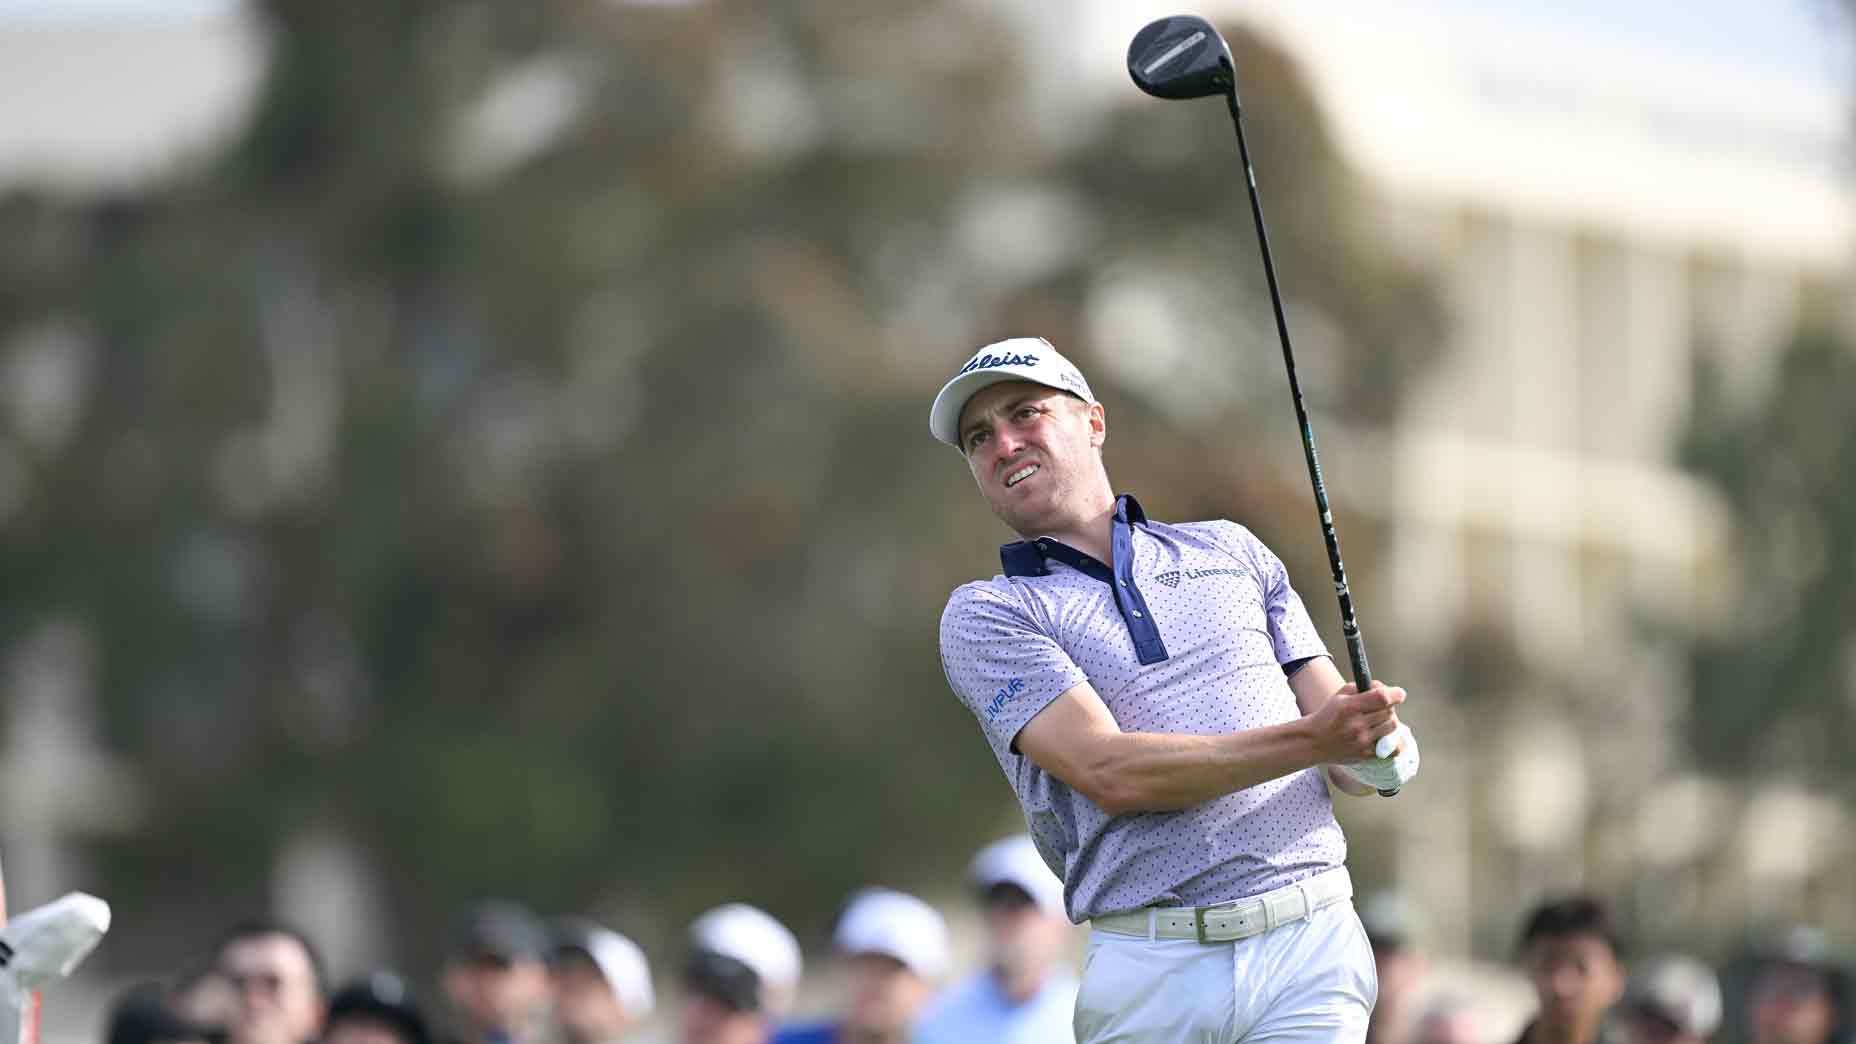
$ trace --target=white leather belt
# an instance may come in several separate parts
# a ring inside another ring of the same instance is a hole
[[[1353,889],[1346,867],[1335,867],[1306,879],[1248,899],[1205,907],[1146,908],[1092,918],[1092,927],[1111,933],[1153,939],[1194,939],[1201,943],[1226,942],[1250,937],[1310,916],[1315,911],[1352,897]]]

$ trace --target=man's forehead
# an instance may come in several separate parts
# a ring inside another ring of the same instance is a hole
[[[1064,391],[1031,381],[1013,380],[992,385],[977,392],[967,401],[961,412],[958,428],[964,431],[966,427],[981,420],[987,412],[996,410],[1023,399],[1066,395]]]
[[[281,964],[308,967],[309,960],[301,945],[287,935],[275,934],[262,934],[234,940],[226,946],[222,963],[227,966],[276,966]]]

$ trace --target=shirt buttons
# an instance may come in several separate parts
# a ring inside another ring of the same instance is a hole
[[[1126,588],[1130,585],[1127,580],[1121,580],[1117,582],[1122,588]]]
[[[1143,618],[1142,612],[1138,610],[1134,610],[1132,614],[1134,618],[1139,619]]]

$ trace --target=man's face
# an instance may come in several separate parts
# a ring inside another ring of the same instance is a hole
[[[1542,1021],[1554,1026],[1582,1028],[1592,1026],[1619,997],[1623,987],[1623,973],[1608,943],[1603,937],[1588,932],[1536,939],[1528,948],[1527,969],[1538,996]]]
[[[571,1041],[589,1044],[614,1039],[633,1022],[604,976],[590,959],[576,954],[561,958],[552,969],[556,1018]]]
[[[975,394],[964,407],[960,420],[961,447],[977,484],[995,515],[1017,532],[1028,535],[1057,528],[1077,509],[1077,498],[1101,480],[1101,461],[1098,451],[1107,434],[1101,405],[1084,403],[1073,395],[1029,382],[1013,381],[990,386]]]
[[[455,961],[446,967],[443,977],[444,989],[454,1005],[477,1029],[518,1035],[548,1001],[549,979],[546,967],[538,960],[525,958],[512,960],[488,955],[480,955]]]
[[[766,1022],[759,1013],[738,1010],[703,994],[691,992],[685,994],[679,1012],[679,1039],[682,1044],[763,1044],[768,1034]]]
[[[898,1036],[912,1024],[930,995],[930,987],[924,980],[900,961],[885,954],[866,953],[851,956],[847,962],[847,1001],[846,1024],[855,1032],[874,1036]]]
[[[330,1026],[320,1044],[410,1044],[391,1025],[375,1017],[364,1015],[347,1015]]]
[[[1028,894],[1015,885],[1001,884],[990,890],[984,900],[984,911],[993,967],[1010,978],[1037,976],[1047,971],[1059,958],[1069,930],[1068,923],[1041,911]]]
[[[319,1034],[324,1009],[310,957],[296,940],[286,935],[266,934],[233,941],[224,948],[219,958],[218,973],[233,988],[236,997],[228,1037],[230,1044],[301,1044]]]
[[[1756,982],[1750,1000],[1752,1026],[1757,1044],[1821,1044],[1827,1040],[1836,1020],[1836,1008],[1824,976],[1814,969],[1788,965],[1776,965],[1763,972]]]

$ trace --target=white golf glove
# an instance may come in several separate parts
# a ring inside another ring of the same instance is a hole
[[[1407,725],[1400,723],[1396,731],[1380,739],[1375,751],[1390,753],[1396,747],[1397,752],[1389,757],[1381,756],[1337,766],[1352,778],[1379,791],[1397,791],[1417,775],[1420,764],[1420,755],[1415,736]]]

